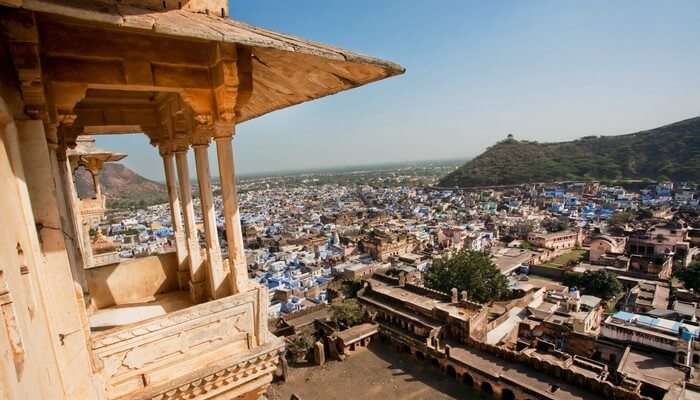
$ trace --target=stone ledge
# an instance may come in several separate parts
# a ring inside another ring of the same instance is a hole
[[[284,352],[284,341],[276,337],[274,340],[256,349],[224,359],[213,365],[174,380],[163,386],[145,390],[140,394],[132,394],[118,398],[118,400],[173,400],[196,399],[214,391],[219,392],[231,390],[259,379],[274,372],[279,362],[279,358]]]

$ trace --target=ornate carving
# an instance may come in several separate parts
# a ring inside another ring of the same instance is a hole
[[[214,137],[215,131],[215,127],[213,122],[213,118],[211,114],[195,114],[193,117],[193,127],[191,139],[191,143],[194,145],[208,145],[212,137]]]
[[[189,148],[189,141],[187,136],[179,134],[174,137],[172,144],[173,152],[177,153],[182,152],[186,152]]]
[[[118,330],[95,336],[92,345],[95,355],[103,366],[102,373],[108,384],[108,396],[113,397],[133,395],[136,390],[150,390],[149,386],[160,387],[180,376],[190,376],[192,370],[184,365],[211,362],[240,354],[249,354],[233,366],[176,388],[164,389],[156,398],[168,399],[193,398],[193,394],[223,385],[239,386],[243,381],[252,380],[254,376],[272,372],[277,362],[277,351],[284,345],[280,340],[255,347],[257,331],[256,318],[259,311],[259,287],[247,292],[198,305]],[[208,382],[204,387],[199,382]]]
[[[77,137],[83,134],[83,127],[76,124],[77,119],[77,115],[72,113],[68,113],[66,114],[57,114],[57,130],[58,142],[62,145],[72,149],[76,148],[77,142]]]
[[[104,347],[113,345],[120,342],[133,339],[179,325],[183,325],[195,319],[199,319],[229,310],[247,303],[255,304],[255,291],[251,291],[243,294],[227,297],[217,300],[193,306],[189,308],[177,311],[160,318],[139,324],[133,325],[126,329],[100,335],[96,335],[93,340],[92,348],[97,351]]]
[[[187,123],[185,116],[185,112],[182,110],[178,110],[173,116],[173,126],[174,132],[178,133],[182,133],[186,132],[187,128]]]
[[[9,49],[19,81],[25,112],[30,118],[48,121],[47,103],[44,84],[42,80],[42,72],[38,44],[38,34],[35,20],[32,14],[20,12],[16,12],[3,16],[3,26],[9,42]]]
[[[213,118],[211,114],[207,113],[198,113],[193,116],[193,117],[195,121],[198,125],[205,125],[207,126],[212,124],[213,122]]]
[[[77,118],[77,114],[73,113],[60,113],[62,114],[57,114],[57,121],[59,125],[72,126],[75,122]]]
[[[253,66],[252,68],[253,56],[250,47],[240,46],[237,49],[237,61],[236,63],[239,82],[237,93],[235,109],[237,118],[241,116],[241,111],[248,103],[253,91]]]
[[[171,390],[166,390],[151,397],[152,400],[180,400],[205,398],[208,393],[215,390],[219,393],[228,387],[233,388],[264,374],[271,373],[276,369],[280,361],[280,356],[283,352],[282,348],[276,347],[272,349],[257,355],[247,360],[241,361],[227,368],[222,369],[186,384]]]
[[[235,135],[235,122],[229,122],[217,121],[214,125],[214,139],[231,137]]]

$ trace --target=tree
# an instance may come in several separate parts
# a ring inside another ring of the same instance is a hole
[[[312,348],[314,342],[314,338],[307,332],[303,332],[295,337],[292,342],[296,349],[302,351],[306,351]]]
[[[613,298],[623,291],[623,287],[614,274],[608,271],[602,270],[596,271],[587,271],[583,273],[567,273],[564,277],[563,282],[566,286],[579,288],[585,294],[596,296],[606,300]]]
[[[646,208],[642,208],[637,211],[637,219],[639,220],[650,219],[654,217],[654,215],[652,211]]]
[[[345,298],[357,298],[357,292],[361,289],[363,285],[361,281],[353,281],[347,280],[349,281],[343,281],[341,289]]]
[[[626,211],[622,211],[624,212],[619,212],[614,214],[610,217],[609,222],[612,225],[620,225],[625,224],[631,222],[635,219],[635,215],[633,213]]]
[[[456,288],[459,292],[467,291],[469,298],[482,303],[507,297],[510,292],[506,278],[499,271],[487,254],[469,250],[462,250],[451,254],[444,258],[434,260],[433,264],[424,275],[425,286],[446,293],[450,293],[452,288]]]
[[[700,261],[695,261],[689,264],[687,268],[678,270],[674,274],[674,276],[683,282],[686,289],[692,289],[696,292],[700,291]]]
[[[347,299],[343,301],[332,305],[332,320],[340,327],[348,328],[360,324],[363,319],[363,313],[361,307],[356,299]]]
[[[568,219],[562,218],[548,218],[543,220],[541,224],[547,231],[551,233],[565,230],[569,228],[569,223]]]

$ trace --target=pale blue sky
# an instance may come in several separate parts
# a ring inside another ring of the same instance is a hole
[[[700,115],[700,1],[561,1],[367,0],[266,0],[232,1],[229,14],[235,19],[397,62],[407,68],[406,74],[360,88],[273,113],[239,125],[235,142],[238,173],[287,170],[342,165],[359,165],[395,161],[473,157],[511,132],[516,138],[543,141],[567,140],[591,134],[622,134],[653,127]],[[142,135],[100,138],[99,145],[130,154],[125,163],[148,178],[163,179],[160,159]],[[212,150],[212,172],[216,174],[214,155]]]

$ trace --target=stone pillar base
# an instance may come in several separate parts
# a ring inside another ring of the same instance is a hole
[[[206,281],[202,281],[198,282],[189,281],[189,288],[191,301],[196,304],[202,303],[207,300],[207,294]]]
[[[183,290],[187,290],[189,287],[189,272],[186,268],[185,270],[179,270],[177,271],[178,283],[178,287]]]
[[[315,344],[314,342],[313,352],[314,360],[317,365],[322,366],[325,364],[325,352],[323,343],[319,341],[318,340]]]

